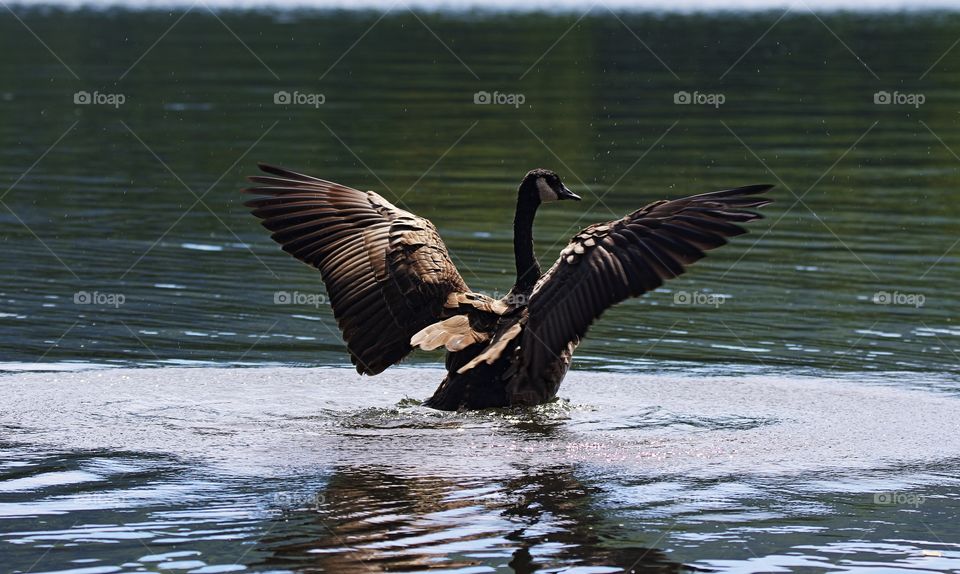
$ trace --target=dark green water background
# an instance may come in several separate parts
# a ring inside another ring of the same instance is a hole
[[[957,226],[958,114],[960,51],[947,51],[960,33],[956,15],[829,15],[765,13],[742,15],[616,15],[598,8],[574,25],[577,15],[489,15],[388,13],[218,13],[198,7],[189,13],[17,11],[55,56],[8,12],[0,17],[0,173],[3,191],[0,233],[4,272],[0,280],[0,360],[13,363],[76,361],[136,364],[191,361],[341,364],[346,360],[328,307],[274,304],[275,291],[323,294],[318,275],[279,251],[242,205],[237,191],[258,160],[278,163],[384,195],[437,224],[471,288],[502,295],[512,283],[511,224],[516,184],[530,167],[553,167],[586,201],[543,208],[536,227],[537,250],[546,266],[580,226],[622,215],[655,199],[756,182],[777,183],[769,218],[658,293],[611,310],[593,330],[579,353],[578,365],[627,368],[664,361],[823,368],[939,371],[957,369]],[[474,93],[480,91],[523,94],[524,105],[474,105]],[[324,94],[323,105],[274,105],[277,91]],[[124,105],[74,105],[74,93],[123,94]],[[880,90],[924,96],[921,106],[874,104]],[[674,93],[723,94],[724,105],[675,105]],[[676,304],[677,292],[728,295],[721,306]],[[123,305],[74,303],[77,292],[123,295]],[[874,304],[878,291],[914,298],[903,304]]]

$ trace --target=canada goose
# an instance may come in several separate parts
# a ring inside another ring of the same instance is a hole
[[[747,232],[737,224],[756,220],[762,215],[748,210],[771,203],[761,195],[773,186],[755,185],[654,202],[615,221],[591,225],[576,234],[544,275],[533,253],[532,224],[539,205],[556,200],[579,200],[551,170],[532,169],[519,185],[514,224],[514,243],[517,279],[509,294],[500,300],[470,290],[457,270],[432,222],[396,207],[381,196],[261,163],[260,169],[270,175],[249,177],[257,186],[243,191],[264,196],[245,202],[286,252],[319,270],[352,361],[360,374],[375,375],[403,359],[414,347],[430,350],[445,346],[447,375],[425,406],[446,410],[541,404],[553,398],[569,367],[573,353],[591,323],[613,304],[655,289],[731,237]]]

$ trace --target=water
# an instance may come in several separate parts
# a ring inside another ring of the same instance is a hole
[[[590,571],[675,571],[690,567],[745,572],[797,567],[865,572],[878,562],[901,571],[959,569],[957,447],[943,439],[957,432],[960,404],[955,395],[809,377],[665,377],[576,373],[564,388],[565,400],[529,411],[457,414],[433,411],[396,396],[425,397],[442,372],[430,369],[400,369],[388,385],[350,394],[341,389],[364,382],[340,369],[168,369],[102,370],[64,373],[55,381],[43,372],[6,378],[10,410],[5,420],[14,443],[4,450],[1,512],[5,518],[4,550],[23,571],[44,552],[35,572],[81,564],[132,572],[142,568],[204,572],[240,565],[256,569],[357,571],[438,569],[531,572],[590,566]]]
[[[957,524],[958,345],[956,156],[959,73],[951,46],[960,34],[960,18],[951,13],[884,14],[610,14],[516,14],[329,12],[210,12],[199,6],[191,11],[65,11],[16,7],[0,16],[0,194],[0,244],[6,273],[0,278],[0,444],[0,543],[7,568],[16,572],[315,570],[593,571],[710,569],[724,571],[960,571]],[[417,354],[409,366],[369,380],[351,374],[329,309],[321,304],[274,304],[279,291],[313,302],[323,292],[316,273],[281,253],[242,206],[239,188],[258,160],[279,163],[385,195],[435,222],[471,288],[500,295],[510,287],[512,202],[518,180],[532,166],[555,168],[585,201],[546,207],[537,218],[537,251],[547,264],[578,227],[624,214],[651,200],[746,183],[777,183],[768,218],[664,288],[607,312],[580,349],[559,402],[528,412],[444,414],[417,407],[440,380],[437,354]],[[477,91],[524,95],[521,107],[473,104]],[[724,95],[720,107],[673,104],[678,91]],[[324,95],[323,105],[275,105],[277,92]],[[78,91],[124,97],[120,106],[73,104]],[[874,104],[878,92],[925,98],[919,106]]]

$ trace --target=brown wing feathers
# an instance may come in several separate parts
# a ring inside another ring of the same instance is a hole
[[[564,350],[569,342],[579,342],[589,326],[605,309],[622,300],[657,288],[666,280],[682,274],[686,267],[705,256],[705,251],[724,245],[728,238],[747,232],[739,224],[763,217],[749,210],[767,205],[771,200],[758,196],[773,187],[768,185],[755,185],[666,201],[655,202],[619,220],[588,227],[574,237],[555,264],[536,285],[529,304],[529,322],[523,336],[524,362],[531,374],[541,371]]]
[[[455,314],[471,294],[452,262],[436,229],[429,221],[397,208],[376,193],[357,190],[273,166],[260,165],[268,175],[249,178],[258,186],[243,191],[263,196],[246,203],[285,251],[320,270],[339,325],[358,372],[376,375],[411,351],[410,337],[417,333],[425,347],[467,340],[460,333],[473,336],[472,321],[449,324],[436,322]],[[548,373],[557,357],[578,343],[591,323],[613,304],[659,287],[664,281],[682,274],[686,267],[705,256],[705,252],[725,244],[729,238],[746,232],[739,224],[762,217],[749,209],[762,207],[771,201],[759,196],[772,186],[758,185],[656,202],[615,221],[590,226],[574,236],[553,267],[539,280],[530,298],[526,328],[513,330],[507,340],[520,335],[525,384],[537,384],[538,374]],[[482,298],[472,311],[499,316],[502,311],[487,309],[494,301]]]
[[[411,335],[437,320],[450,293],[467,291],[467,287],[451,262],[441,239],[430,222],[397,208],[374,192],[363,192],[331,182],[267,165],[259,165],[269,176],[255,176],[248,178],[259,186],[243,191],[263,196],[246,203],[285,251],[320,270],[333,310],[358,373],[377,374],[409,353]]]

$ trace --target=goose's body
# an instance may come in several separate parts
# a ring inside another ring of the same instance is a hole
[[[546,201],[577,198],[552,171],[531,170],[518,189],[514,234],[517,280],[509,294],[499,300],[470,290],[454,265],[435,227],[427,220],[398,208],[375,192],[365,192],[276,167],[260,165],[268,175],[249,178],[259,186],[244,191],[265,196],[246,202],[285,251],[319,269],[353,363],[361,374],[375,375],[401,360],[416,346],[427,350],[446,347],[448,375],[425,405],[444,410],[539,404],[553,399],[569,367],[573,353],[590,324],[611,305],[654,289],[730,237],[746,232],[739,224],[761,217],[750,210],[770,203],[760,195],[772,186],[758,185],[655,202],[620,219],[590,226],[575,235],[552,267],[543,274],[533,254],[532,225],[537,208]]]

